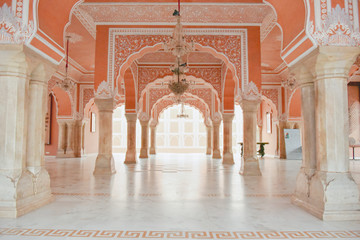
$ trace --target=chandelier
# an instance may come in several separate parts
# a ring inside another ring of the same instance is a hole
[[[66,42],[66,58],[65,73],[65,77],[62,81],[62,79],[58,79],[56,83],[57,85],[58,86],[65,91],[69,91],[72,90],[75,84],[74,83],[68,75],[68,68],[69,46],[69,41],[71,37],[70,36],[66,36],[67,41]]]
[[[177,118],[188,118],[189,116],[189,115],[185,113],[184,104],[185,103],[181,102],[181,110],[179,114],[178,113]]]
[[[174,11],[173,16],[175,16],[177,20],[177,24],[176,25],[172,36],[169,41],[164,43],[164,47],[165,51],[171,52],[176,58],[175,63],[170,68],[173,74],[173,79],[169,82],[168,86],[170,90],[174,93],[176,97],[180,100],[180,96],[188,89],[190,84],[186,80],[185,72],[188,72],[188,68],[187,63],[182,60],[182,57],[186,55],[190,52],[194,50],[194,41],[187,42],[184,36],[183,29],[181,22],[180,7],[180,0],[178,0],[178,9]]]

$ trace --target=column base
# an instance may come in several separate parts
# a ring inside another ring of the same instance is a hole
[[[233,153],[229,153],[229,152],[227,153],[223,153],[223,162],[221,163],[226,164],[234,164],[234,162]]]
[[[211,155],[212,153],[212,149],[211,148],[207,148],[206,153],[206,155]]]
[[[75,158],[77,157],[75,153],[72,151],[65,151],[67,152],[62,151],[58,151],[57,156],[55,157],[60,158]]]
[[[98,154],[97,158],[96,159],[95,168],[93,174],[96,175],[111,175],[116,173],[113,155],[111,154]]]
[[[304,199],[296,195],[292,198],[292,203],[304,209],[313,215],[323,220],[328,221],[358,220],[360,220],[360,209],[359,190],[350,173],[340,173],[318,172],[310,179],[309,188],[309,197]]]
[[[213,152],[212,158],[219,159],[223,158],[222,157],[219,149],[215,150]]]
[[[156,149],[154,148],[150,148],[149,154],[150,152],[151,155],[155,155],[156,153]]]
[[[244,159],[244,157],[242,157],[242,162],[241,167],[240,174],[244,176],[260,176],[262,175],[260,169],[258,159],[253,157],[252,158]]]
[[[312,179],[314,175],[316,170],[314,169],[306,169],[302,167],[296,179],[296,185],[294,194],[292,198],[295,200],[296,199],[303,202],[308,202],[310,194],[310,187],[311,179]]]
[[[136,154],[135,150],[134,152],[131,152],[127,151],[126,154],[124,163],[127,164],[136,164],[137,160],[136,158]]]
[[[25,214],[31,211],[39,208],[55,200],[51,193],[50,185],[49,176],[45,170],[40,172],[37,176],[32,175],[29,171],[24,171],[19,174],[8,174],[4,172],[0,174],[0,189],[3,194],[0,197],[0,218],[16,218]]]
[[[148,149],[140,149],[140,153],[139,158],[148,158]]]

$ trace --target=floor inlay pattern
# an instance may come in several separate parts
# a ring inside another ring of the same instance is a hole
[[[87,238],[100,238],[107,239],[111,238],[134,239],[360,239],[360,230],[356,231],[278,231],[235,231],[231,232],[223,231],[131,231],[109,230],[76,230],[54,229],[2,229],[0,232],[0,236],[15,236],[38,237],[48,237]]]

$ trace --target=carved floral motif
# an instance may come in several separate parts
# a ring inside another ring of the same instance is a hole
[[[113,98],[113,94],[114,95],[110,85],[107,81],[102,81],[98,87],[95,94],[95,97],[98,98],[102,99]]]
[[[277,109],[279,106],[279,89],[262,89],[262,95],[266,97],[273,102]]]
[[[88,89],[84,89],[83,92],[83,97],[82,102],[83,100],[83,105],[81,106],[85,107],[88,102],[93,98],[94,98],[94,90],[90,88],[86,88]]]
[[[243,85],[247,84],[248,80],[248,68],[247,45],[247,31],[243,29],[230,30],[226,29],[215,30],[193,29],[187,29],[186,34],[186,40],[192,40],[200,46],[210,49],[224,58],[228,59],[235,69],[237,78],[241,80]],[[109,53],[110,51],[109,58],[108,81],[112,87],[114,79],[117,79],[121,69],[131,55],[138,53],[143,49],[155,46],[162,43],[167,40],[169,36],[165,35],[171,33],[171,29],[140,29],[139,32],[132,32],[128,29],[120,29],[110,30]]]
[[[261,96],[261,95],[255,83],[253,82],[251,82],[246,85],[245,86],[241,94],[242,99],[251,101],[255,101],[260,100]]]
[[[18,44],[23,43],[30,38],[34,31],[34,26],[32,21],[27,22],[29,23],[24,23],[22,19],[22,12],[18,10],[15,16],[9,6],[5,3],[0,9],[0,43],[14,43]]]
[[[360,46],[360,33],[354,30],[353,25],[353,21],[350,15],[346,11],[338,5],[330,11],[324,18],[322,14],[322,16],[324,19],[320,30],[316,31],[313,22],[311,22],[310,29],[315,40],[322,46],[330,46],[328,45],[337,46]]]
[[[203,115],[204,119],[208,118],[209,114],[209,110],[207,106],[201,101],[189,95],[186,95],[184,102],[185,104],[193,107],[197,109]],[[169,98],[165,98],[158,102],[154,106],[152,110],[154,114],[154,118],[158,119],[160,114],[166,109],[174,105],[176,105],[179,103],[174,102],[172,98],[168,97]]]
[[[148,67],[143,67],[139,70],[138,93],[138,98],[140,98],[142,92],[149,83],[153,82],[157,79],[163,78],[172,74],[169,68],[165,67],[164,68]],[[209,67],[199,68],[194,68],[190,67],[187,74],[195,77],[200,78],[209,83],[213,86],[218,93],[220,97],[222,92],[221,85],[221,68],[213,68]]]
[[[291,73],[286,76],[286,79],[283,80],[281,84],[284,88],[289,89],[291,91],[295,90],[298,86],[298,82],[294,73]]]
[[[80,8],[92,16],[95,22],[164,22],[168,24],[175,21],[171,14],[176,7],[175,5],[149,4],[144,5],[134,4],[119,4],[97,4],[81,5]],[[192,5],[186,5],[182,6],[181,10],[183,17],[183,22],[210,23],[261,23],[264,17],[272,11],[270,7],[264,4],[258,4],[254,5],[246,4],[234,6],[233,5],[223,4],[209,5],[205,7],[199,4],[194,4]]]

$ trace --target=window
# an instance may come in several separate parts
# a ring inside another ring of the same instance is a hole
[[[266,129],[268,134],[271,134],[272,132],[272,114],[268,112],[266,114]]]
[[[91,111],[91,117],[90,126],[90,130],[93,134],[96,130],[96,114],[92,112]]]

